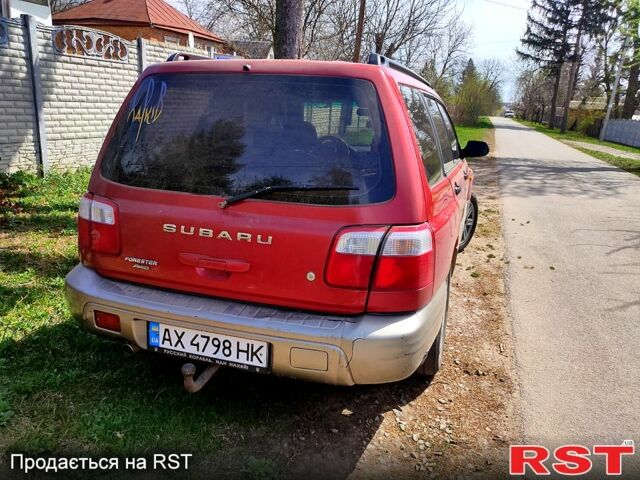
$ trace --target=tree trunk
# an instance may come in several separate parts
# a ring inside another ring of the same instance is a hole
[[[274,37],[274,54],[275,58],[284,59],[297,59],[301,57],[303,40],[303,29],[304,5],[303,0],[276,0],[276,19]]]
[[[580,54],[582,31],[582,24],[583,20],[581,20],[576,37],[575,45],[567,87],[567,92],[563,104],[563,115],[560,129],[561,133],[565,133],[567,129],[568,118],[571,100],[575,91],[575,86],[577,78],[577,72],[580,59]],[[584,11],[582,15],[586,15]]]
[[[562,66],[560,66],[556,75],[553,91],[550,109],[549,125],[548,125],[550,129],[555,128],[555,122],[558,96],[561,78],[562,72]]]
[[[356,34],[354,52],[352,60],[354,63],[358,63],[360,60],[362,39],[363,35],[365,12],[366,4],[366,0],[360,0],[358,17]]]
[[[633,42],[634,46],[632,60],[632,64],[630,70],[630,75],[626,92],[625,100],[622,113],[622,118],[628,119],[632,118],[638,105],[637,95],[639,87],[640,65],[639,59],[640,55],[640,40],[636,37]]]
[[[375,53],[382,54],[383,44],[384,46],[384,40],[385,38],[383,33],[375,33],[374,38]]]

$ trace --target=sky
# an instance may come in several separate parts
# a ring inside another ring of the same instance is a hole
[[[473,39],[470,54],[474,59],[499,58],[507,65],[506,83],[503,92],[504,100],[511,101],[513,95],[516,70],[516,62],[515,51],[526,28],[527,11],[530,5],[531,0],[457,0],[459,7],[462,11],[462,19],[473,27]]]

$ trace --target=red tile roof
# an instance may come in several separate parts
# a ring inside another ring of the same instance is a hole
[[[219,42],[223,42],[222,38],[209,31],[193,20],[162,0],[94,0],[87,3],[53,15],[54,23],[84,23],[90,19],[94,24],[98,20],[105,24],[111,23],[124,24],[130,23],[137,24],[144,24],[182,33],[192,32],[194,36]]]

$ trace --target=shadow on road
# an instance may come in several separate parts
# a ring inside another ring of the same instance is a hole
[[[538,159],[514,158],[500,158],[499,172],[501,189],[504,195],[522,197],[559,195],[580,198],[595,198],[610,197],[626,194],[634,186],[632,182],[637,182],[633,176],[615,167],[606,166],[606,164],[591,165],[583,161],[570,162],[565,160],[562,165],[544,164]]]
[[[522,132],[524,136],[513,137],[509,136],[504,139],[510,151],[516,150],[514,142],[520,142],[519,148],[522,155],[505,157],[499,154],[499,166],[500,188],[505,196],[525,197],[558,195],[570,197],[594,199],[622,195],[638,187],[637,178],[613,166],[591,157],[549,137],[534,135],[538,132],[510,120],[508,123],[496,122],[496,135],[499,136],[501,130],[516,130]],[[539,137],[544,141],[536,142]]]

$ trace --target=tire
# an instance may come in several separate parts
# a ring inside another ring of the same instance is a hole
[[[464,226],[461,240],[458,249],[458,253],[461,253],[469,244],[475,232],[478,219],[478,202],[475,194],[472,194],[468,204],[467,215],[464,221]]]
[[[450,281],[451,275],[449,274],[446,281],[446,299],[444,317],[438,334],[426,357],[423,362],[416,371],[415,374],[421,376],[433,377],[440,369],[442,365],[443,356],[446,333],[446,327],[448,315],[449,301]]]

